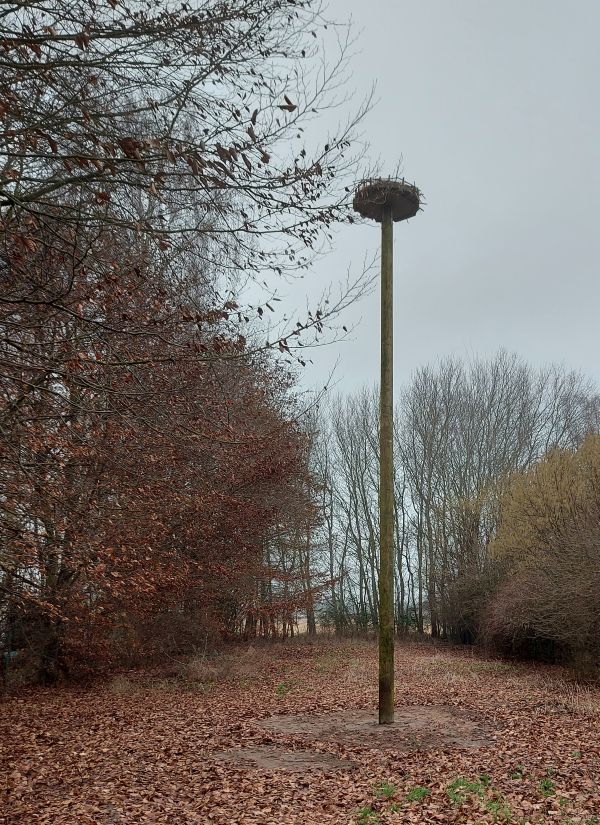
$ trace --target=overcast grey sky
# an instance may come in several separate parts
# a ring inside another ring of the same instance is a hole
[[[398,387],[418,365],[452,354],[465,357],[491,354],[501,348],[517,352],[535,365],[553,361],[581,370],[600,383],[598,353],[600,294],[600,108],[599,104],[600,56],[600,2],[596,0],[412,0],[330,0],[330,14],[338,20],[352,16],[359,36],[353,70],[359,96],[375,80],[379,102],[364,124],[373,157],[387,174],[402,156],[404,174],[424,191],[428,206],[411,221],[395,225],[395,378]],[[305,386],[322,383],[336,360],[339,389],[351,390],[378,377],[379,308],[377,291],[347,315],[350,321],[363,317],[351,341],[312,351],[315,364],[302,374]],[[337,234],[334,251],[316,266],[316,281],[338,280],[349,266],[359,267],[366,251],[378,249],[379,226],[346,227]]]

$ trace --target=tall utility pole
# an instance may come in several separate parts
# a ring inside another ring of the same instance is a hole
[[[354,198],[353,207],[361,215],[381,223],[381,359],[379,439],[380,451],[379,505],[380,527],[379,592],[379,724],[391,724],[394,720],[394,476],[393,453],[393,222],[413,217],[420,208],[420,192],[415,186],[405,182],[386,179],[372,179],[360,183]]]

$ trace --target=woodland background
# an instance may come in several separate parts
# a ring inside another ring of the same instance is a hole
[[[0,14],[0,325],[0,428],[0,646],[5,680],[54,681],[112,667],[212,648],[228,638],[285,637],[298,632],[298,617],[306,617],[306,632],[365,633],[377,627],[377,390],[369,387],[353,396],[306,395],[297,386],[305,348],[344,336],[343,310],[372,287],[373,272],[360,270],[339,294],[328,293],[302,314],[280,301],[279,286],[308,271],[338,222],[353,221],[350,202],[356,180],[367,172],[359,127],[370,100],[349,106],[344,90],[353,40],[348,28],[328,21],[321,6],[308,0],[207,0],[189,5],[59,0],[37,3],[7,3]],[[489,361],[447,361],[420,369],[399,395],[396,418],[396,619],[398,634],[419,634],[592,668],[599,652],[600,396],[584,377],[555,366],[537,370],[504,352]],[[324,139],[320,125],[339,109],[352,113]]]

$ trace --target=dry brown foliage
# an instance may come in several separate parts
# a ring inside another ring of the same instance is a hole
[[[318,644],[250,650],[234,648],[225,655],[226,671],[208,692],[199,691],[194,684],[157,672],[129,672],[111,685],[77,689],[39,690],[5,701],[0,718],[1,825],[52,825],[133,823],[175,825],[273,825],[399,825],[403,823],[519,823],[523,825],[593,825],[600,812],[600,730],[598,686],[580,686],[562,669],[509,664],[430,646],[400,648],[396,665],[398,720],[415,707],[441,711],[440,716],[473,719],[485,732],[490,744],[477,748],[439,744],[431,749],[371,741],[367,743],[306,732],[293,734],[269,729],[268,724],[286,715],[307,718],[370,710],[376,720],[376,647],[371,644]],[[215,674],[190,663],[190,672],[213,678]],[[263,767],[253,766],[252,755],[263,760]],[[294,752],[306,770],[297,770]],[[167,687],[178,680],[178,691]],[[450,738],[456,731],[440,731]]]

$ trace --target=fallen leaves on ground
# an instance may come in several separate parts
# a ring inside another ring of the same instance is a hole
[[[312,715],[371,708],[375,719],[377,698],[376,649],[370,642],[320,642],[237,649],[227,655],[228,669],[210,668],[213,677],[207,684],[156,671],[131,672],[92,687],[35,690],[8,698],[0,706],[0,824],[125,825],[136,823],[175,825],[268,825],[444,823],[478,824],[501,822],[529,824],[594,825],[600,822],[600,688],[579,686],[562,670],[483,660],[466,652],[424,645],[399,647],[396,657],[397,706],[448,706],[462,710],[484,727],[491,744],[477,748],[440,747],[406,751],[339,737],[321,741],[309,732],[281,733],[260,723],[275,715]],[[308,750],[331,755],[331,769],[285,770],[294,749],[303,760]],[[244,747],[250,752],[286,753],[281,767],[256,768],[243,757]]]

